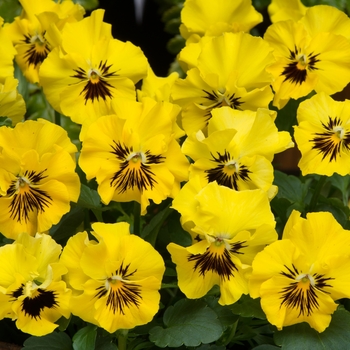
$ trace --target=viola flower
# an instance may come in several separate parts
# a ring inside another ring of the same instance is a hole
[[[0,143],[2,147],[0,158],[0,231],[7,238],[15,239],[19,233],[24,232],[34,236],[36,232],[44,232],[59,222],[62,216],[70,210],[70,201],[76,202],[80,192],[80,182],[75,170],[76,165],[71,153],[66,150],[76,149],[69,139],[64,130],[53,124],[46,122],[25,121],[27,122],[17,124],[13,129],[5,127],[0,127]]]
[[[18,92],[17,88],[18,84],[18,80],[12,77],[13,76],[9,76],[4,80],[4,84],[0,83],[0,116],[4,116],[10,118],[12,121],[13,125],[23,120],[26,110],[26,106],[22,96]]]
[[[142,103],[128,100],[120,100],[117,106],[116,115],[105,116],[101,117],[90,126],[83,142],[79,164],[89,180],[96,177],[98,185],[98,192],[103,202],[107,204],[112,200],[121,202],[138,201],[141,205],[141,212],[143,216],[151,200],[158,204],[167,197],[174,197],[180,189],[180,182],[187,180],[189,163],[182,153],[174,134],[174,126],[179,110],[178,106],[165,102],[157,102],[149,98],[143,98]]]
[[[204,130],[211,116],[211,111],[215,108],[226,106],[240,110],[251,110],[256,111],[259,107],[266,108],[273,97],[270,85],[273,77],[265,70],[268,65],[274,62],[270,47],[260,38],[243,33],[225,33],[219,37],[206,38],[199,44],[193,46],[202,45],[199,55],[198,50],[194,50],[193,54],[196,58],[196,67],[189,70],[185,79],[179,79],[175,82],[172,92],[173,101],[182,107],[182,126],[188,135],[199,130]]]
[[[243,294],[248,294],[248,284],[246,275],[250,270],[250,266],[255,255],[268,244],[276,240],[277,234],[274,229],[275,223],[266,193],[259,190],[237,192],[213,182],[203,188],[196,197],[198,215],[194,216],[194,226],[191,231],[196,234],[190,247],[183,247],[174,243],[170,243],[167,248],[171,255],[171,259],[176,265],[179,287],[187,298],[202,298],[215,285],[219,285],[221,295],[219,301],[220,305],[228,305],[237,301]],[[175,208],[181,212],[182,208]]]
[[[341,102],[333,100],[330,96],[320,92],[309,99],[300,103],[297,113],[298,125],[294,127],[294,136],[298,147],[302,155],[298,165],[304,175],[313,173],[317,174],[331,176],[334,172],[344,176],[350,173],[350,101],[346,100]]]
[[[119,329],[129,329],[150,322],[158,310],[160,298],[159,290],[165,269],[163,260],[160,254],[147,242],[135,235],[129,233],[129,224],[123,222],[114,224],[92,223],[93,234],[97,240],[90,241],[87,232],[81,232],[70,238],[62,253],[61,261],[68,269],[67,279],[75,291],[71,301],[72,313],[86,321],[97,325],[112,333]]]
[[[253,298],[260,297],[262,307],[270,323],[281,329],[285,326],[306,322],[313,328],[319,332],[323,332],[328,326],[331,320],[331,316],[337,308],[335,301],[344,298],[350,298],[350,262],[349,258],[350,238],[350,231],[343,229],[329,212],[308,213],[305,220],[298,212],[293,211],[285,227],[282,240],[273,243],[257,254],[253,262],[253,270],[250,279],[250,293]]]
[[[275,92],[273,104],[279,108],[283,108],[290,98],[297,99],[307,95],[314,90],[318,92],[324,92],[328,94],[332,94],[343,89],[348,83],[350,79],[350,67],[348,63],[350,59],[350,43],[347,37],[330,31],[330,28],[335,27],[339,18],[337,14],[338,10],[330,6],[320,14],[316,6],[308,9],[304,17],[298,23],[291,20],[277,22],[271,25],[265,33],[264,38],[274,49],[274,55],[277,61],[266,69],[274,75],[275,79],[272,85]],[[315,10],[321,17],[317,17],[317,23],[326,23],[333,20],[336,22],[327,25],[323,32],[320,24],[317,28],[312,22],[315,21]],[[347,19],[347,26],[350,26],[350,19]]]
[[[274,23],[280,21],[290,20],[297,21],[305,15],[307,8],[300,0],[291,0],[287,2],[283,0],[272,0],[268,7],[268,12],[271,22]]]
[[[70,0],[66,0],[58,3],[52,0],[43,0],[34,2],[29,0],[19,0],[23,9],[21,15],[15,18],[14,22],[6,26],[5,30],[7,34],[12,41],[17,51],[16,62],[29,82],[34,83],[39,83],[39,78],[38,74],[40,66],[54,46],[54,42],[47,40],[47,34],[55,29],[56,31],[60,31],[67,22],[82,20],[85,11],[82,6]]]
[[[187,137],[182,146],[182,151],[194,161],[190,168],[190,178],[197,175],[203,178],[206,183],[215,181],[220,185],[236,190],[262,189],[274,196],[278,189],[272,185],[273,179],[273,168],[271,163],[273,155],[293,146],[289,132],[279,132],[271,116],[274,112],[264,109],[259,109],[255,112],[234,110],[226,106],[212,111],[213,116],[210,120],[208,126],[208,138],[200,131]]]
[[[204,36],[218,36],[225,32],[249,32],[253,27],[262,22],[263,18],[261,14],[254,9],[251,0],[244,0],[230,1],[220,0],[215,2],[215,3],[209,0],[185,0],[183,8],[181,12],[181,20],[180,31],[182,36],[187,39],[191,36],[197,38]]]
[[[67,23],[62,31],[62,49],[54,48],[40,68],[40,81],[47,99],[56,110],[69,117],[78,124],[83,124],[87,114],[96,115],[95,119],[103,115],[114,114],[112,106],[115,97],[119,97],[136,100],[135,84],[147,74],[148,65],[147,60],[140,48],[129,42],[123,42],[113,38],[111,34],[111,26],[103,21],[104,10],[94,10],[91,15],[76,23]]]
[[[13,244],[8,244],[0,247],[0,262],[1,266],[0,275],[0,319],[9,318],[16,321],[17,328],[26,333],[36,336],[42,336],[53,332],[59,325],[54,323],[63,316],[68,319],[70,315],[69,304],[71,292],[66,286],[65,282],[61,280],[61,276],[68,271],[59,261],[59,257],[62,248],[48,235],[42,235],[37,233],[35,237],[31,237],[26,233],[21,233]]]

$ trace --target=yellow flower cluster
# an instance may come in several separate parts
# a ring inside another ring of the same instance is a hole
[[[173,199],[171,207],[179,213],[181,225],[191,236],[191,244],[187,248],[172,242],[166,247],[176,268],[179,288],[188,299],[203,298],[216,284],[220,289],[220,305],[232,305],[244,294],[258,298],[269,322],[279,328],[306,321],[320,333],[327,328],[337,307],[336,300],[350,297],[350,236],[328,212],[309,213],[305,219],[296,211],[292,212],[280,240],[275,229],[276,223],[270,204],[279,189],[274,183],[273,156],[294,146],[291,135],[285,131],[279,131],[275,123],[277,114],[290,100],[309,97],[299,105],[294,137],[302,156],[299,164],[302,174],[350,174],[350,101],[337,102],[329,95],[343,89],[350,81],[350,19],[342,12],[330,6],[320,5],[307,8],[298,0],[289,2],[274,0],[268,8],[272,23],[261,38],[248,32],[262,21],[262,15],[255,10],[250,0],[186,0],[182,9],[180,32],[187,43],[177,57],[184,74],[172,73],[167,77],[156,77],[141,49],[133,44],[113,38],[110,25],[103,21],[104,10],[96,10],[84,18],[84,9],[72,1],[20,0],[23,10],[20,16],[0,28],[0,115],[11,119],[13,126],[0,126],[0,233],[14,242],[0,246],[0,318],[11,318],[22,331],[39,336],[53,332],[61,315],[67,319],[72,314],[111,333],[150,322],[159,309],[161,283],[165,269],[163,258],[152,245],[136,234],[130,234],[129,225],[115,217],[113,223],[94,222],[71,237],[63,248],[47,234],[79,200],[82,179],[95,185],[103,206],[134,201],[140,203],[140,215],[145,215],[152,204],[158,205],[168,198]],[[13,58],[29,82],[41,88],[48,102],[57,112],[69,118],[79,129],[79,148],[72,142],[64,128],[43,119],[23,121],[25,106],[14,77]]]

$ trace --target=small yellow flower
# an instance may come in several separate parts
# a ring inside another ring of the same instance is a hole
[[[40,70],[40,82],[43,87],[44,94],[50,103],[56,110],[69,117],[78,124],[82,124],[89,114],[96,115],[95,120],[100,116],[114,113],[112,108],[114,97],[119,97],[136,100],[135,83],[146,76],[148,65],[147,60],[140,48],[129,42],[123,42],[112,37],[111,26],[103,21],[104,10],[94,10],[91,15],[76,23],[67,23],[62,31],[62,39],[61,48],[57,47],[47,57]]]
[[[237,192],[213,182],[205,186],[195,197],[196,205],[191,206],[195,212],[192,217],[193,225],[191,232],[193,243],[190,247],[183,247],[171,242],[167,247],[176,266],[179,287],[187,298],[202,298],[215,285],[220,285],[220,295],[219,304],[228,305],[237,301],[243,294],[248,294],[248,282],[246,276],[249,272],[253,257],[267,245],[277,239],[277,234],[274,229],[275,223],[266,193],[259,190],[254,190]],[[175,210],[188,213],[188,203],[176,204]]]
[[[90,241],[86,232],[81,232],[70,238],[62,253],[61,261],[68,269],[67,279],[75,291],[71,301],[72,313],[86,321],[97,325],[112,333],[119,329],[129,329],[150,322],[159,308],[161,280],[165,269],[162,257],[150,244],[139,237],[130,234],[128,223],[107,224],[101,223],[92,224],[93,234],[97,240]]]
[[[294,135],[297,145],[302,155],[298,165],[304,175],[313,173],[317,174],[331,176],[334,172],[343,176],[350,173],[350,101],[346,100],[341,102],[333,100],[330,96],[320,93],[301,103],[300,104],[297,113],[298,125],[294,127],[295,132]]]
[[[178,79],[173,86],[172,95],[173,101],[182,107],[182,126],[188,135],[199,130],[205,130],[213,109],[228,106],[234,109],[255,111],[259,108],[267,108],[273,96],[270,86],[273,76],[266,71],[267,66],[274,62],[270,47],[262,38],[258,38],[245,33],[225,33],[219,37],[203,38],[201,42],[188,47],[189,51],[186,55],[193,56],[192,63],[197,66],[187,71],[186,79]]]
[[[174,197],[179,191],[181,182],[187,180],[189,163],[183,154],[175,136],[177,130],[174,126],[180,107],[167,102],[157,102],[149,98],[143,98],[142,103],[125,100],[120,100],[116,110],[117,114],[101,117],[90,126],[84,139],[79,163],[89,180],[96,177],[99,193],[103,202],[107,204],[112,200],[123,202],[136,201],[140,203],[142,215],[146,213],[146,209],[151,200],[158,204],[167,197]]]
[[[253,270],[250,279],[250,293],[253,298],[260,297],[262,308],[266,314],[268,321],[279,329],[291,325],[303,322],[307,322],[310,326],[319,332],[323,332],[328,326],[331,320],[331,316],[337,307],[336,300],[350,297],[350,262],[349,258],[350,240],[350,232],[343,229],[329,212],[308,213],[305,220],[298,212],[293,211],[285,227],[282,240],[273,243],[256,255],[252,265]]]
[[[330,6],[315,6],[308,9],[304,17],[297,22],[290,20],[277,22],[271,25],[265,33],[264,38],[274,49],[275,63],[266,69],[275,76],[272,86],[275,92],[273,104],[280,109],[291,99],[297,99],[307,95],[313,91],[332,94],[343,89],[348,83],[350,79],[350,67],[348,63],[350,59],[350,19],[340,11]]]
[[[61,280],[61,276],[68,271],[59,261],[59,256],[62,249],[49,235],[36,234],[34,238],[25,233],[21,233],[13,244],[8,244],[4,246],[0,247],[0,319],[9,318],[16,321],[17,328],[26,333],[36,336],[42,336],[53,332],[59,325],[54,323],[63,316],[68,319],[70,315],[69,303],[71,294],[71,290],[67,289],[65,282]]]
[[[37,232],[44,232],[59,222],[62,216],[70,210],[70,201],[76,202],[80,192],[80,182],[75,170],[76,165],[74,155],[76,147],[69,139],[64,129],[51,123],[42,121],[27,121],[23,123],[18,123],[15,128],[0,127],[0,143],[2,147],[0,159],[0,232],[7,237],[14,239],[20,232],[26,232],[33,235]]]
[[[259,188],[267,192],[276,193],[277,188],[272,189],[273,175],[273,168],[271,164],[274,154],[293,146],[289,132],[278,132],[273,119],[274,112],[264,109],[259,109],[255,112],[234,110],[226,106],[212,111],[213,116],[208,122],[208,137],[205,138],[203,132],[199,131],[187,137],[182,146],[182,151],[194,161],[190,168],[190,178],[197,175],[205,179],[206,183],[215,181],[219,184],[237,190],[246,190]]]
[[[38,73],[41,65],[55,45],[55,42],[48,40],[48,33],[62,30],[66,22],[78,21],[82,19],[85,12],[82,6],[70,0],[66,0],[58,3],[52,0],[42,0],[38,1],[24,0],[19,0],[23,9],[21,15],[15,18],[14,22],[8,24],[5,28],[7,34],[12,41],[17,51],[16,60],[24,75],[31,83],[39,83],[39,78]]]

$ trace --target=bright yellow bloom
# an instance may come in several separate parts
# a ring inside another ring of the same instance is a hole
[[[96,177],[99,193],[103,202],[107,204],[112,200],[123,202],[136,201],[140,203],[142,215],[146,213],[146,209],[151,200],[158,204],[167,197],[174,197],[180,189],[180,182],[187,180],[189,163],[186,158],[181,152],[180,147],[174,135],[174,125],[179,110],[178,106],[165,102],[157,102],[149,98],[144,98],[142,103],[128,100],[120,100],[115,115],[101,117],[89,127],[83,142],[79,163],[89,180]]]
[[[54,224],[58,223],[62,216],[70,210],[70,201],[76,202],[80,192],[80,183],[79,178],[75,171],[76,163],[72,156],[76,148],[69,139],[65,131],[60,127],[48,122],[25,121],[27,122],[17,124],[13,129],[5,127],[0,127],[0,143],[2,147],[0,159],[0,232],[7,237],[14,239],[20,232],[26,232],[33,235],[37,232],[45,232]]]
[[[182,125],[187,134],[203,130],[211,117],[211,111],[222,106],[228,106],[234,109],[255,111],[259,107],[266,108],[273,97],[270,85],[272,81],[272,76],[266,72],[266,67],[274,62],[270,47],[260,38],[243,33],[226,33],[221,36],[203,39],[201,43],[195,44],[191,47],[200,47],[200,52],[193,50],[193,54],[196,58],[196,67],[189,70],[185,79],[180,79],[175,82],[172,93],[173,101],[183,107],[182,116]]]
[[[219,0],[215,1],[207,0],[185,0],[183,8],[181,12],[181,19],[182,23],[180,27],[180,31],[183,37],[187,40],[191,35],[197,38],[204,36],[218,36],[224,32],[247,32],[262,21],[263,19],[262,15],[255,10],[251,0],[237,0],[233,1]]]
[[[281,329],[285,326],[306,322],[319,332],[323,332],[328,326],[331,320],[331,316],[337,307],[335,300],[350,297],[350,262],[349,258],[350,244],[350,231],[344,230],[329,212],[308,213],[306,219],[302,218],[299,212],[293,211],[284,230],[282,240],[273,243],[256,255],[252,265],[253,269],[250,281],[250,293],[253,298],[260,297],[262,307],[270,323]]]
[[[147,242],[135,235],[131,235],[129,231],[129,224],[125,223],[110,224],[92,223],[93,234],[98,242],[90,241],[86,232],[81,232],[70,238],[62,253],[61,260],[68,268],[68,280],[71,286],[75,289],[75,293],[71,300],[72,313],[86,321],[97,325],[112,333],[119,329],[129,329],[150,322],[159,308],[160,295],[158,291],[160,289],[162,277],[165,269],[163,260],[160,254]]]
[[[39,79],[38,74],[41,64],[47,56],[54,46],[54,43],[47,40],[47,32],[55,31],[60,31],[67,22],[77,21],[82,19],[85,11],[82,6],[70,0],[66,0],[58,3],[52,0],[42,0],[38,1],[24,0],[19,0],[23,8],[21,16],[16,17],[13,23],[9,24],[6,28],[6,32],[13,42],[17,51],[16,60],[24,75],[31,83],[38,83]]]
[[[305,15],[307,8],[300,0],[291,0],[287,1],[283,0],[272,0],[268,7],[268,11],[272,24],[279,21],[292,20],[297,21]]]
[[[12,120],[13,125],[23,120],[26,110],[26,106],[22,96],[18,92],[17,88],[18,84],[18,80],[13,78],[12,76],[8,76],[4,81],[4,84],[0,83],[0,116],[7,117]]]
[[[96,115],[95,120],[100,116],[114,113],[112,107],[114,97],[120,97],[135,100],[136,93],[134,84],[146,75],[148,67],[147,60],[140,48],[129,42],[123,42],[112,37],[110,25],[103,22],[104,10],[95,10],[90,16],[76,23],[67,23],[62,31],[62,49],[54,48],[40,68],[40,82],[46,97],[54,109],[69,117],[78,124],[82,124],[88,115]]]
[[[279,153],[294,145],[288,132],[278,132],[272,117],[275,113],[265,109],[259,109],[255,112],[234,110],[226,106],[212,111],[213,116],[209,121],[207,139],[201,131],[187,137],[182,147],[182,151],[194,161],[190,168],[190,178],[197,175],[205,179],[206,183],[215,181],[219,184],[235,190],[261,189],[266,192],[271,191],[272,196],[277,190],[272,188],[273,176],[273,169],[271,162],[275,153]]]
[[[333,100],[330,96],[320,93],[301,103],[300,104],[297,113],[298,125],[294,127],[295,130],[294,135],[297,145],[302,155],[298,165],[304,175],[313,173],[317,174],[331,176],[334,172],[343,176],[350,173],[350,101],[346,100],[341,102]]]
[[[176,265],[179,287],[187,298],[202,298],[215,285],[219,285],[221,295],[219,301],[221,305],[231,304],[238,300],[242,294],[248,294],[248,284],[246,276],[250,269],[254,256],[268,244],[277,239],[277,234],[274,229],[275,223],[266,193],[256,190],[237,192],[213,182],[204,187],[196,196],[197,205],[195,209],[198,213],[193,216],[194,226],[191,231],[194,237],[192,246],[183,247],[171,242],[167,248],[171,255],[172,260]],[[175,209],[182,213],[182,208],[178,205]],[[189,210],[186,203],[184,203],[185,211]]]
[[[69,304],[71,292],[66,286],[65,282],[61,281],[61,276],[68,271],[59,261],[59,256],[61,252],[61,246],[56,243],[49,235],[36,234],[34,238],[25,233],[21,233],[13,244],[8,244],[0,248],[0,319],[9,318],[16,321],[17,328],[24,332],[37,336],[42,336],[53,332],[59,325],[54,323],[63,316],[68,319],[70,315]]]
[[[316,6],[308,9],[304,17],[298,23],[291,20],[277,22],[270,26],[263,37],[273,48],[277,62],[266,69],[274,75],[275,79],[272,85],[275,92],[273,104],[280,109],[292,98],[297,99],[307,95],[314,90],[318,92],[324,92],[328,94],[332,94],[343,89],[350,80],[350,43],[348,39],[350,35],[350,19],[344,15],[339,15],[340,11],[330,6],[320,7]],[[340,32],[347,24],[347,28],[344,34]]]

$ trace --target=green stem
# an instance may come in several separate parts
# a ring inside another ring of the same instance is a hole
[[[141,207],[139,202],[134,201],[134,212],[133,229],[133,233],[136,235],[140,235],[141,231]]]
[[[128,330],[119,330],[118,333],[118,350],[126,350],[127,348],[127,344]]]
[[[61,114],[59,112],[55,111],[54,114],[54,121],[56,125],[61,125]]]
[[[323,175],[324,176],[321,176],[317,184],[310,202],[310,211],[312,211],[315,209],[319,196],[324,185],[327,179],[327,176]]]

